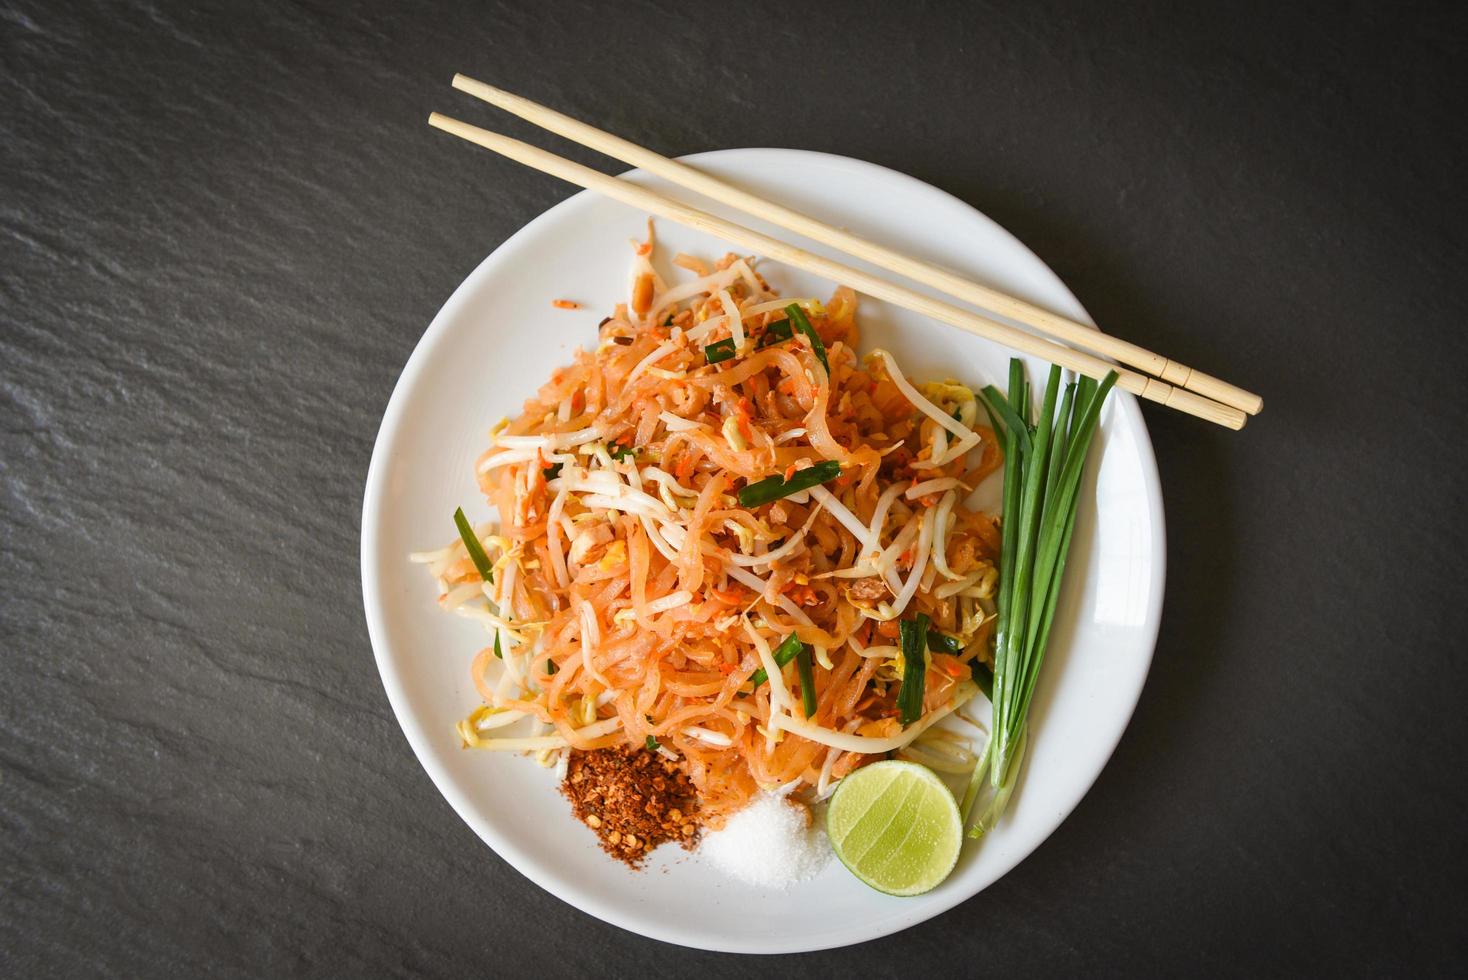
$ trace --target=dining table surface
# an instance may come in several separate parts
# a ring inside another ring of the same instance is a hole
[[[1468,971],[1468,654],[1468,434],[1464,122],[1468,20],[1463,4],[1110,3],[440,2],[5,0],[0,18],[0,818],[0,976],[145,976],[1460,976]],[[441,304],[488,253],[574,189],[429,129],[431,110],[457,115],[614,173],[625,168],[453,91],[457,71],[526,95],[671,156],[732,147],[791,147],[846,155],[910,174],[967,202],[1011,231],[1061,277],[1102,329],[1262,394],[1265,410],[1237,433],[1146,404],[1165,505],[1167,574],[1160,637],[1140,703],[1110,762],[1077,808],[1033,854],[975,898],[906,931],[839,950],[765,958],[682,948],[619,930],[543,891],[485,846],[445,802],[414,757],[384,693],[365,625],[359,558],[364,479],[385,406],[404,364]]]

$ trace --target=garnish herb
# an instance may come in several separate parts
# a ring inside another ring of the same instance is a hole
[[[612,459],[620,462],[635,456],[636,448],[629,446],[624,447],[619,444],[613,443],[608,448],[609,454]]]
[[[738,491],[738,499],[741,505],[747,508],[759,506],[829,481],[840,475],[840,462],[833,460],[825,460],[805,469],[796,472],[787,480],[778,474],[745,486]]]
[[[810,343],[814,352],[825,370],[829,382],[830,370],[825,347],[802,309],[796,304],[791,304],[784,309],[795,330],[806,336]]]
[[[653,735],[646,736],[644,746],[647,751],[657,751],[660,746],[660,743]]]
[[[792,339],[793,335],[791,321],[788,319],[771,322],[766,328],[757,344],[757,349],[762,349],[766,347]]]
[[[955,655],[961,654],[964,648],[963,644],[958,638],[934,630],[927,633],[927,644],[929,650]]]
[[[990,697],[993,708],[992,735],[962,803],[966,820],[987,773],[994,792],[970,834],[978,838],[994,827],[1003,812],[1017,780],[1027,741],[1027,715],[1047,644],[1074,526],[1083,470],[1102,406],[1118,375],[1112,371],[1100,383],[1084,377],[1066,386],[1062,396],[1060,367],[1051,368],[1038,417],[1031,423],[1029,389],[1020,360],[1011,360],[1008,398],[992,386],[985,387],[983,403],[1005,448],[1002,534],[994,664]],[[975,679],[984,684],[975,668]]]
[[[986,698],[992,702],[993,678],[993,672],[986,664],[975,661],[970,663],[972,678]]]
[[[470,558],[484,581],[493,584],[492,565],[475,532],[464,514],[462,508],[457,508],[454,517],[455,523]],[[501,645],[498,630],[495,630],[494,653],[497,658],[503,659]]]
[[[793,335],[790,319],[780,321],[776,321],[768,325],[756,345],[757,350],[791,339]],[[706,363],[715,364],[734,358],[737,353],[734,340],[731,336],[705,346]],[[818,352],[825,364],[824,348],[820,348]],[[819,345],[819,339],[815,338],[814,344]]]
[[[913,620],[904,620],[899,624],[900,643],[904,664],[903,675],[896,702],[899,713],[899,722],[905,726],[918,720],[922,714],[928,651],[927,637],[929,621],[927,614],[920,614]]]
[[[804,714],[806,718],[810,718],[816,713],[817,705],[812,663],[812,656],[810,648],[802,643],[795,659],[801,688],[802,704]]]
[[[557,462],[543,469],[544,478],[548,481],[558,478],[562,471],[564,463]]]
[[[736,349],[734,339],[730,337],[705,346],[705,355],[708,364],[715,364],[733,358],[736,354]]]
[[[798,655],[805,646],[795,634],[791,634],[772,652],[773,658],[778,666],[783,667]],[[750,677],[750,683],[753,687],[757,688],[768,680],[768,673],[761,667]]]
[[[454,516],[454,520],[469,557],[485,582],[493,583],[492,570],[492,565],[476,533],[464,514],[462,508],[457,508]]]

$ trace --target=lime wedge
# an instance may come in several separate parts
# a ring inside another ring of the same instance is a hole
[[[962,828],[958,805],[939,777],[928,768],[912,763],[892,760],[878,762],[855,771],[842,780],[832,798],[827,813],[827,834],[836,855],[857,878],[875,889],[894,896],[912,896],[927,892],[943,881],[955,866],[962,844]]]

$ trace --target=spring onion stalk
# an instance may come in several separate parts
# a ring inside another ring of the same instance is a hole
[[[791,320],[774,321],[766,328],[756,345],[757,350],[791,339],[793,335]],[[704,346],[706,361],[710,365],[733,359],[738,353],[734,338],[730,337]],[[811,328],[810,336],[814,338],[812,342],[823,364],[826,364],[824,348]]]
[[[970,663],[972,674],[972,679],[977,686],[992,703],[993,691],[993,673],[987,665],[977,662]]]
[[[795,659],[801,689],[802,705],[805,718],[810,718],[816,713],[817,703],[813,673],[811,649],[802,643]]]
[[[1051,367],[1038,415],[1031,419],[1031,398],[1021,362],[1011,361],[1008,398],[991,385],[983,390],[983,403],[1005,449],[1002,536],[993,675],[989,694],[993,709],[991,738],[962,803],[966,822],[986,777],[993,791],[969,835],[980,838],[998,823],[1014,790],[1028,743],[1027,716],[1050,634],[1075,521],[1083,471],[1103,403],[1117,377],[1114,371],[1099,383],[1087,377],[1061,388],[1061,368]]]
[[[955,655],[962,653],[964,645],[958,638],[935,630],[930,630],[927,635],[928,650]]]
[[[736,356],[736,346],[732,337],[708,345],[704,348],[707,364],[714,364],[731,359]]]
[[[493,584],[492,565],[477,535],[463,512],[462,508],[457,508],[454,515],[454,520],[469,557],[485,582]]]
[[[766,328],[756,346],[760,349],[792,339],[793,335],[791,321],[787,319],[772,322]]]
[[[812,466],[793,473],[788,480],[779,474],[747,485],[740,489],[737,494],[740,504],[747,508],[762,505],[829,481],[839,476],[841,471],[839,462],[835,460],[824,460]]]
[[[778,666],[783,667],[796,657],[805,646],[795,634],[791,634],[777,647],[772,652],[773,658]],[[757,688],[768,680],[768,673],[762,667],[752,675],[749,682],[753,687]]]
[[[484,581],[493,584],[492,563],[461,508],[457,508],[454,517],[454,521],[470,558]],[[494,640],[494,653],[497,658],[503,659],[502,650],[498,630],[496,630]],[[561,464],[555,464],[558,471]]]
[[[913,620],[904,620],[899,624],[900,640],[904,666],[903,676],[896,701],[899,714],[899,721],[904,727],[922,716],[925,690],[928,650],[927,638],[929,618],[926,614],[920,614]]]
[[[816,356],[826,373],[828,380],[830,376],[830,369],[825,347],[806,315],[798,304],[791,304],[784,309],[794,330],[806,336]]]

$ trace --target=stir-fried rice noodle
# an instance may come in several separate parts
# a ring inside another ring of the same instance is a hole
[[[667,284],[653,267],[651,239],[636,248],[631,301],[602,323],[597,344],[557,370],[513,419],[498,424],[476,466],[479,485],[499,518],[475,529],[493,565],[494,584],[484,583],[462,542],[411,556],[438,579],[443,607],[481,620],[499,639],[472,659],[472,680],[485,703],[458,727],[470,747],[531,752],[544,766],[563,764],[567,752],[625,744],[655,750],[682,764],[698,791],[703,817],[715,825],[763,788],[794,784],[816,800],[858,766],[897,750],[947,772],[970,766],[972,755],[931,727],[972,695],[971,663],[988,660],[998,534],[995,517],[968,509],[963,499],[1000,461],[991,430],[978,425],[975,393],[955,380],[913,386],[886,351],[858,357],[857,296],[843,287],[826,303],[798,299],[826,351],[829,376],[805,334],[784,338],[785,305],[748,261],[731,255],[714,264],[682,255],[677,264],[699,276]],[[962,650],[930,654],[922,718],[903,726],[895,703],[904,672],[897,622],[922,614]],[[788,477],[828,459],[842,464],[834,480],[753,507],[740,505],[738,489],[770,476]],[[812,647],[816,711],[805,716],[797,664],[777,665],[773,653],[791,633]],[[735,356],[710,365],[704,347],[732,337]],[[538,729],[511,737],[502,729],[529,718]],[[769,682],[750,684],[759,669]]]

